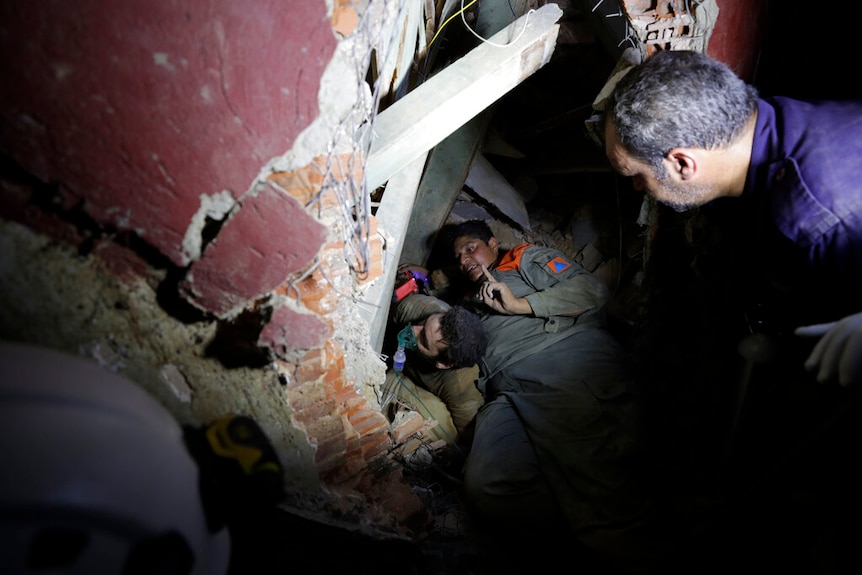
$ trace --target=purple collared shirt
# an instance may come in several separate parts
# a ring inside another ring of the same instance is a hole
[[[835,300],[828,303],[837,315],[862,310],[862,101],[838,101],[806,102],[780,97],[760,99],[751,158],[744,197],[756,203],[761,224],[767,228],[769,250],[775,248],[788,254],[781,265],[793,267],[783,273],[795,276],[794,281],[806,285],[804,292]]]

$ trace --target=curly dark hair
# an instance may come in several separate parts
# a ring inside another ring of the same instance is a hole
[[[485,326],[476,314],[460,306],[453,306],[440,318],[440,325],[443,338],[448,344],[440,359],[455,367],[468,367],[478,363],[488,347],[488,336]]]

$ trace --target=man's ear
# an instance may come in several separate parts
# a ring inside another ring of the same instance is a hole
[[[437,368],[443,370],[452,368],[452,364],[443,362],[438,360],[435,363],[435,364]]]
[[[699,167],[699,160],[696,155],[690,148],[673,148],[667,155],[664,160],[668,172],[676,179],[683,181],[692,179],[697,175]]]
[[[499,248],[499,243],[496,237],[492,236],[488,241],[488,245],[491,249],[496,250]]]

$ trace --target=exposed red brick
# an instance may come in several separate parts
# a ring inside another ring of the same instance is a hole
[[[320,400],[306,401],[302,398],[291,402],[291,407],[296,411],[296,417],[304,421],[313,421],[324,417],[331,416],[337,409],[337,405],[334,400],[330,400],[318,401]]]
[[[345,453],[347,457],[361,457],[361,436],[346,422],[344,426],[347,444],[346,443]]]
[[[268,180],[272,182],[285,192],[294,198],[305,208],[320,189],[320,181],[315,183],[311,181],[314,177],[314,173],[310,174],[307,167],[300,170],[291,172],[280,172],[269,175]]]
[[[367,403],[365,399],[357,394],[352,398],[348,400],[344,406],[344,413],[348,415],[356,411],[361,410],[367,407]]]
[[[364,435],[369,432],[381,428],[388,428],[388,422],[379,412],[369,409],[363,409],[355,412],[352,416],[348,414],[348,419],[353,427],[360,435]]]
[[[416,531],[422,530],[431,519],[424,504],[405,480],[400,470],[392,470],[388,473],[376,475],[368,474],[363,475],[358,485],[359,489],[370,499],[385,509],[387,513],[396,517],[400,524],[405,525]]]
[[[345,394],[345,387],[341,383],[344,379],[344,375],[343,370],[332,368],[326,372],[324,379],[324,387],[326,388],[328,396],[340,405],[344,403],[337,398],[341,397],[350,397]]]
[[[339,156],[318,156],[308,165],[294,171],[275,172],[266,178],[294,198],[305,207],[311,207],[315,205],[322,210],[328,210],[339,206],[339,199],[335,193],[329,189],[322,192],[326,178],[330,178],[336,182],[346,182],[350,179],[361,182],[362,172],[359,162],[351,162],[352,155],[343,155]],[[357,164],[352,170],[345,168],[352,163]]]
[[[343,406],[347,402],[352,399],[358,397],[356,390],[355,390],[352,385],[340,388],[334,396],[334,400],[335,400],[337,404]]]
[[[321,478],[326,481],[331,481],[332,476],[334,475],[344,468],[346,464],[346,459],[343,454],[338,454],[326,459],[316,459],[315,466]]]
[[[292,406],[296,409],[300,409],[309,405],[314,402],[319,402],[327,399],[327,395],[324,386],[318,382],[311,382],[293,388],[287,391]]]
[[[371,416],[358,420],[351,420],[350,423],[354,430],[360,435],[360,439],[362,440],[370,434],[378,432],[380,430],[389,428],[388,421],[381,417],[380,418]]]
[[[357,423],[372,416],[370,414],[375,413],[375,410],[370,409],[365,399],[357,394],[356,396],[347,400],[343,406],[342,411],[351,423]]]
[[[339,458],[333,458],[316,463],[321,479],[331,487],[349,483],[355,481],[355,478],[360,477],[367,469],[367,463],[363,457],[341,457]]]
[[[395,444],[399,444],[403,442],[409,437],[417,433],[426,426],[425,420],[418,412],[410,412],[410,414],[399,420],[397,426],[392,429],[392,438]]]
[[[314,273],[294,286],[297,295],[297,299],[308,309],[322,315],[332,313],[337,307],[339,300],[338,294],[322,274]]]
[[[335,239],[337,240],[332,240],[326,243],[320,250],[333,251],[339,253],[343,253],[343,251],[345,244],[344,240],[339,240]]]
[[[318,348],[307,351],[298,362],[298,366],[295,375],[297,382],[304,384],[310,382],[319,380],[323,369],[323,364],[325,360],[324,352]]]
[[[340,346],[330,339],[325,343],[324,347],[327,357],[327,364],[339,370],[343,371],[346,367],[344,353]]]
[[[346,376],[344,372],[344,366],[340,366],[338,369],[339,376],[329,380],[335,395],[341,395],[347,392],[351,392],[356,393],[355,388],[355,382],[348,378]]]
[[[368,466],[366,460],[360,456],[353,457],[347,457],[345,460],[345,465],[343,471],[344,475],[348,477],[348,478],[357,476],[362,472],[366,470]]]
[[[325,438],[317,440],[317,449],[315,457],[315,461],[323,461],[338,456],[344,458],[347,443],[344,434],[334,434]]]
[[[364,458],[369,461],[385,453],[391,447],[392,443],[387,429],[381,429],[372,433],[366,433],[361,436],[362,453]]]
[[[337,33],[344,37],[348,36],[355,30],[358,23],[358,15],[356,9],[353,4],[354,0],[336,0],[335,6],[333,7],[331,20],[333,28]]]
[[[320,347],[332,333],[331,327],[318,314],[298,312],[285,304],[274,309],[271,318],[260,334],[258,344],[270,348],[278,355],[283,356],[291,351],[299,349],[310,349]]]

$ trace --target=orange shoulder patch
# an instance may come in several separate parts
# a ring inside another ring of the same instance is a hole
[[[571,263],[561,257],[556,257],[547,263],[546,265],[551,268],[554,272],[558,274],[567,269],[571,266]]]

